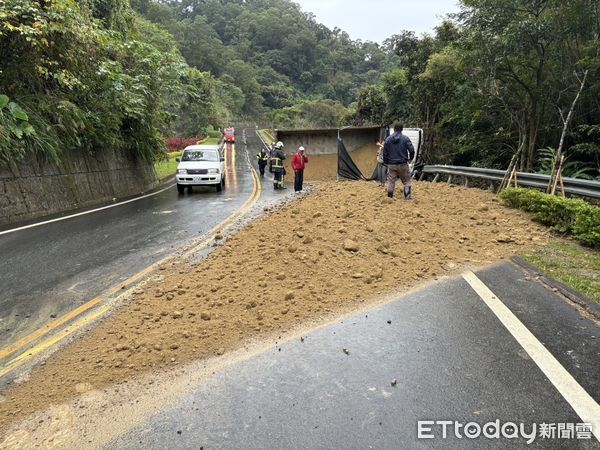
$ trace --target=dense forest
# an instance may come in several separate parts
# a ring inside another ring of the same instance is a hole
[[[66,149],[84,152],[115,151],[129,152],[142,159],[151,160],[162,145],[162,136],[173,116],[185,114],[191,121],[197,116],[217,115],[217,93],[220,87],[209,75],[189,67],[177,49],[176,42],[165,30],[141,18],[132,11],[127,0],[102,1],[86,0],[76,2],[72,0],[36,1],[9,0],[0,4],[0,163],[8,164],[21,158],[29,152],[35,152],[57,161]],[[204,110],[200,102],[210,107]]]
[[[0,0],[0,165],[20,158],[28,152],[37,152],[58,160],[62,151],[127,151],[149,160],[162,150],[162,135],[191,136],[234,121],[255,120],[277,127],[295,127],[385,124],[401,118],[407,125],[425,128],[427,158],[432,162],[504,167],[518,150],[522,169],[546,171],[566,129],[562,150],[567,157],[566,174],[591,177],[600,176],[600,6],[596,0],[462,0],[460,12],[442,21],[431,34],[419,36],[402,29],[381,44],[353,40],[343,30],[327,28],[293,2],[277,0]],[[568,114],[577,96],[572,115]]]
[[[337,125],[347,112],[345,108],[354,101],[360,86],[377,82],[384,71],[399,64],[399,58],[376,43],[351,40],[347,33],[339,29],[331,30],[316,21],[310,13],[302,12],[299,6],[287,0],[162,0],[132,0],[133,7],[147,19],[164,27],[173,35],[188,64],[203,71],[207,71],[217,78],[238,88],[235,97],[239,100],[234,112],[237,117],[259,118],[275,116],[276,123],[286,125]]]

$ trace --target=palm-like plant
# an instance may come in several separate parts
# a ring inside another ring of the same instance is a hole
[[[538,168],[537,173],[551,175],[554,171],[556,164],[557,149],[550,147],[539,150]],[[563,176],[573,178],[590,179],[594,179],[591,174],[593,169],[584,165],[581,161],[567,161],[563,164],[562,171]]]

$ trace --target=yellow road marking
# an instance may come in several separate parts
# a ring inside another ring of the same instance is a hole
[[[262,191],[262,187],[254,168],[250,167],[253,175],[254,187],[252,196],[247,200],[246,204],[241,207],[237,212],[233,214],[227,224],[223,224],[217,228],[222,232],[229,230],[230,228],[234,226],[236,220],[246,215],[254,206],[260,197]],[[215,240],[214,234],[193,248],[185,252],[182,256],[186,257],[201,250],[206,247]]]
[[[21,354],[12,360],[0,370],[0,378],[9,373],[33,357],[45,350],[51,347],[66,337],[78,330],[87,325],[107,312],[112,304],[112,302],[100,306],[97,310],[81,318],[70,327],[35,346],[28,351]]]
[[[232,222],[246,214],[248,210],[252,208],[260,196],[260,187],[257,188],[257,176],[255,173],[254,168],[251,168],[253,179],[253,190],[251,195],[242,206],[235,211],[223,221],[222,221],[202,236],[211,235],[197,244],[195,244],[190,248],[183,251],[182,257],[186,257],[204,248],[214,240],[214,236],[218,230],[223,231],[231,227],[226,227],[227,224]]]
[[[0,350],[0,360],[14,353],[25,346],[79,315],[96,305],[101,301],[101,297],[96,297],[96,298],[77,308],[56,320],[51,322],[43,327],[26,336],[15,343],[8,346]]]
[[[11,345],[0,350],[0,360],[20,350],[24,347],[84,313],[100,303],[104,299],[121,290],[123,286],[127,286],[138,281],[153,271],[160,265],[177,256],[177,251],[115,286],[106,293],[91,300],[65,315],[28,335]],[[52,346],[69,335],[85,326],[108,311],[113,302],[109,302],[100,307],[95,311],[78,320],[63,332],[51,337],[18,356],[5,365],[0,371],[0,377],[4,376],[29,359]],[[218,224],[202,235],[201,242],[184,251],[183,258],[207,247],[214,239],[214,235],[218,230],[225,231],[233,227],[233,221],[242,217],[252,209],[260,197],[262,188],[255,169],[250,165],[251,172],[253,179],[253,189],[252,193],[243,205]]]

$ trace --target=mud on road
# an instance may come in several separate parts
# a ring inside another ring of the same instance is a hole
[[[530,220],[525,213],[503,207],[489,192],[441,184],[415,183],[415,201],[394,200],[390,203],[376,183],[356,182],[325,182],[307,197],[268,212],[231,237],[224,237],[207,259],[191,263],[179,262],[161,268],[155,281],[139,290],[131,300],[94,329],[32,370],[22,382],[10,385],[1,393],[4,400],[0,402],[0,430],[18,429],[18,422],[31,414],[72,400],[86,391],[102,389],[144,375],[163,373],[191,361],[218,356],[243,347],[248,340],[267,340],[311,324],[318,325],[350,312],[389,299],[429,280],[458,273],[465,267],[478,267],[546,243],[548,231]]]

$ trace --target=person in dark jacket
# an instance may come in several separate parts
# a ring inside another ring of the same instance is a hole
[[[396,179],[400,178],[404,186],[404,197],[408,200],[412,199],[412,194],[411,175],[409,165],[412,161],[415,155],[415,151],[412,143],[408,137],[402,134],[403,126],[402,122],[394,124],[394,133],[385,140],[383,151],[384,164],[388,166],[387,181],[387,194],[391,199],[394,195]]]
[[[266,148],[262,148],[260,152],[257,155],[258,164],[261,178],[263,178],[265,174],[265,168],[267,165],[269,161],[269,155],[265,149]]]

